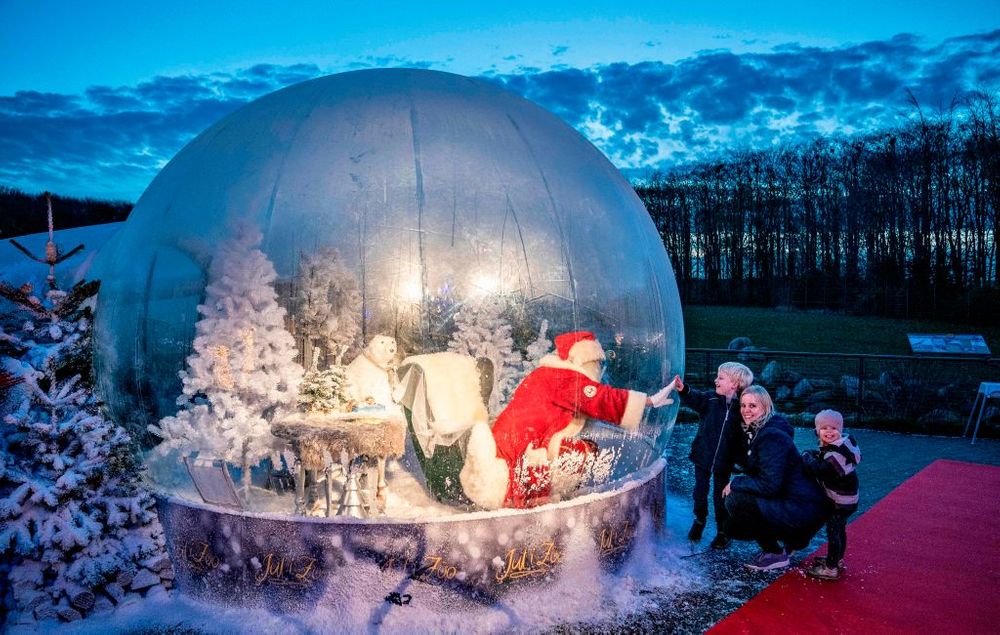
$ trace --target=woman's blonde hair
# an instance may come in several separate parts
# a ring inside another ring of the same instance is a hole
[[[744,426],[748,428],[758,429],[768,422],[774,413],[774,408],[773,401],[767,390],[763,387],[759,385],[752,385],[744,389],[740,397],[741,401],[745,396],[753,396],[762,407],[763,413],[756,420],[749,422],[744,422]]]

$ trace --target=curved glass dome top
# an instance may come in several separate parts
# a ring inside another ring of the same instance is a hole
[[[98,312],[98,370],[105,396],[116,417],[140,430],[177,410],[181,371],[190,352],[214,254],[240,224],[253,226],[263,234],[261,249],[276,268],[278,299],[287,310],[291,333],[304,318],[299,302],[303,260],[318,258],[341,262],[360,295],[348,360],[377,334],[393,336],[404,354],[444,351],[454,334],[456,311],[492,301],[511,331],[514,351],[525,358],[545,319],[548,339],[571,329],[593,331],[609,351],[609,382],[650,392],[683,367],[682,317],[675,280],[658,234],[633,188],[593,145],[551,113],[490,83],[441,72],[395,69],[351,72],[308,81],[262,97],[215,124],[186,146],[149,185],[116,239],[99,254],[94,274],[102,280]],[[661,447],[665,425],[673,420],[676,406],[658,413],[650,428]]]

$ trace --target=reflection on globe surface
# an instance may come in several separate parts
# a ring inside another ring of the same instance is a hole
[[[488,408],[495,417],[533,356],[532,345],[566,331],[592,330],[609,353],[607,382],[651,393],[683,368],[683,326],[676,284],[658,233],[628,182],[596,148],[559,118],[491,83],[433,71],[396,69],[348,72],[298,84],[256,100],[209,128],[183,149],[149,185],[117,238],[99,254],[94,276],[102,280],[97,317],[97,365],[102,391],[114,417],[137,434],[178,410],[180,375],[191,352],[213,258],[239,227],[251,227],[262,233],[261,249],[278,274],[274,286],[303,369],[345,365],[379,334],[395,339],[401,356],[453,349],[459,329],[486,329],[479,336],[506,335],[507,349],[493,352],[496,388]],[[632,461],[629,470],[646,465],[662,451],[677,405],[650,413],[640,430],[654,450]],[[305,296],[311,266],[328,265],[326,332],[317,326]]]

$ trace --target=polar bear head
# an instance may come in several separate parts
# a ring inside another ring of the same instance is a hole
[[[365,350],[368,356],[378,365],[384,367],[389,366],[394,359],[397,351],[397,344],[395,339],[389,336],[383,335],[375,335],[366,347]]]

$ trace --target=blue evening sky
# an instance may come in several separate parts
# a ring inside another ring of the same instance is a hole
[[[762,147],[834,133],[848,134],[900,124],[908,114],[908,89],[928,108],[942,107],[971,90],[1000,90],[1000,3],[996,0],[911,1],[814,3],[725,1],[679,2],[504,2],[487,6],[474,2],[222,2],[177,0],[162,2],[0,0],[0,184],[32,192],[47,189],[64,194],[136,199],[157,171],[191,138],[220,117],[252,99],[288,84],[333,72],[381,66],[424,67],[489,78],[543,105],[580,130],[631,177],[741,147]]]

